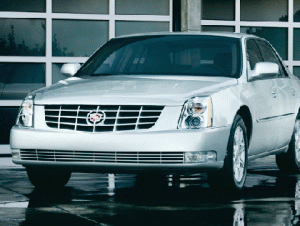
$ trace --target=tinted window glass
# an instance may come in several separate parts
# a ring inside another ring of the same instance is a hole
[[[67,77],[61,74],[61,67],[64,65],[61,63],[54,63],[56,64],[52,64],[52,84],[54,84],[61,80],[67,79]]]
[[[0,55],[5,56],[45,56],[45,19],[0,19]]]
[[[294,28],[294,34],[293,45],[294,43],[293,48],[293,60],[295,60],[299,61],[300,59],[300,45],[299,41],[300,39],[300,29],[298,28]],[[299,12],[299,21],[300,19],[300,10]]]
[[[247,56],[249,64],[251,70],[253,70],[257,62],[263,62],[263,59],[259,49],[255,41],[253,40],[248,40],[247,43]]]
[[[202,31],[219,31],[217,32],[221,31],[224,32],[222,31],[227,32],[233,32],[235,31],[235,27],[231,26],[216,26],[206,25],[202,25],[201,27]]]
[[[203,0],[202,3],[202,19],[207,20],[234,20],[235,18],[235,1],[233,0]]]
[[[300,2],[299,0],[295,0],[293,1],[294,3],[294,22],[300,22]]]
[[[14,64],[11,76],[11,80],[10,83],[45,83],[45,68],[43,64]]]
[[[46,8],[46,1],[44,0],[2,0],[0,2],[0,11],[27,12],[45,12]]]
[[[241,21],[288,21],[288,1],[286,0],[241,0],[240,3],[240,11]]]
[[[119,36],[124,35],[141,33],[154,32],[169,31],[169,22],[161,22],[137,21],[116,21],[115,24],[115,31],[116,37]]]
[[[282,66],[282,65],[277,57],[276,53],[274,51],[270,45],[266,42],[261,40],[258,40],[258,42],[262,50],[263,56],[265,62],[269,62],[276,63],[279,67],[280,72],[280,76],[286,76],[286,74]]]
[[[39,63],[0,63],[0,99],[22,99],[26,97],[26,95],[32,91],[45,86],[45,64]]]
[[[269,41],[284,60],[287,60],[288,46],[288,30],[287,28],[271,27],[241,27],[241,32],[243,33],[252,34],[263,38]]]
[[[53,31],[52,42],[52,52],[53,56],[89,56],[101,45],[105,43],[108,39],[108,21],[100,21],[78,20],[53,20],[53,26],[52,33]]]
[[[146,0],[117,0],[115,1],[116,7],[116,14],[129,15],[169,15],[169,4],[170,4],[168,0],[150,0],[152,1]]]
[[[77,1],[71,0],[52,0],[52,11],[55,13],[70,13],[99,14],[108,14],[108,0],[75,0]]]
[[[232,38],[209,36],[198,36],[174,35],[172,36],[148,36],[114,39],[109,42],[93,55],[81,69],[78,73],[78,76],[83,75],[105,75],[128,74],[132,75],[136,74],[140,75],[142,74],[184,75],[217,76],[232,77],[236,78],[240,76],[240,66],[241,62],[240,51],[240,40]]]
[[[269,62],[277,63],[278,65],[278,59],[277,61],[276,56],[272,49],[266,42],[259,40],[258,41],[258,42],[262,50],[264,61]]]
[[[45,65],[43,64],[27,63],[0,63],[0,83],[10,84],[11,83],[45,83]]]
[[[299,78],[300,80],[300,67],[293,67],[293,74]]]

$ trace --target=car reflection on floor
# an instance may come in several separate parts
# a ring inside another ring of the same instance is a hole
[[[281,175],[276,171],[261,171],[260,174],[253,172],[249,174],[249,182],[240,196],[232,196],[221,192],[217,193],[211,190],[206,181],[205,176],[199,175],[192,177],[170,177],[165,179],[161,178],[154,183],[150,176],[148,182],[134,175],[114,175],[76,174],[67,187],[54,191],[34,190],[28,195],[29,201],[28,206],[25,210],[25,219],[20,225],[41,225],[46,221],[50,225],[95,225],[101,223],[105,225],[162,225],[166,224],[181,225],[246,225],[252,223],[256,225],[299,225],[300,202],[300,177],[296,175],[286,176]]]

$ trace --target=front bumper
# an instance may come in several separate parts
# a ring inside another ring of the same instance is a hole
[[[156,171],[168,173],[175,172],[199,172],[204,170],[219,169],[223,166],[230,131],[230,127],[214,128],[205,128],[194,130],[151,131],[140,132],[93,133],[50,130],[41,130],[30,128],[24,128],[16,126],[11,129],[10,143],[12,150],[59,150],[60,152],[67,151],[80,151],[80,153],[97,152],[115,153],[116,152],[123,153],[157,153],[161,152],[166,153],[170,152],[174,153],[178,152],[215,151],[217,154],[217,161],[206,163],[191,163],[171,164],[145,163],[127,163],[105,162],[87,162],[83,160],[79,162],[65,161],[25,160],[21,158],[13,158],[13,162],[17,164],[21,164],[25,166],[30,165],[67,168],[73,171],[84,172],[132,173],[147,171],[151,172]]]

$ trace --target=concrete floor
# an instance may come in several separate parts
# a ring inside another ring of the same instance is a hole
[[[0,226],[33,225],[52,225],[57,226],[64,225],[100,225],[104,226],[113,225],[144,225],[267,225],[300,225],[300,175],[284,175],[279,172],[276,166],[274,156],[250,162],[245,189],[240,195],[225,194],[211,189],[207,183],[205,175],[200,175],[193,177],[181,177],[175,184],[170,177],[166,182],[161,180],[151,184],[145,180],[141,182],[135,175],[118,175],[73,173],[71,179],[65,188],[54,190],[36,190],[29,182],[24,168],[12,164],[9,158],[0,160]]]

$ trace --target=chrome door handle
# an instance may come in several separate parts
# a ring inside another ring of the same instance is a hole
[[[291,89],[292,95],[293,96],[295,96],[296,95],[296,91],[293,89]]]

